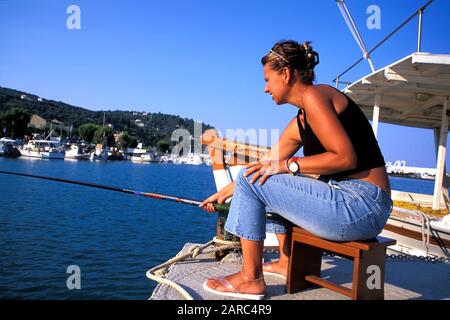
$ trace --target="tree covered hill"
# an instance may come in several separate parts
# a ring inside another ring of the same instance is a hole
[[[112,125],[113,130],[120,132],[126,131],[147,146],[156,146],[158,142],[165,142],[170,143],[173,130],[184,128],[194,135],[194,120],[174,115],[159,113],[128,111],[93,111],[79,107],[73,106],[63,102],[45,99],[32,94],[2,87],[0,87],[0,112],[5,112],[15,108],[20,108],[32,115],[36,114],[44,119],[49,123],[53,120],[57,120],[63,123],[64,129],[68,131],[71,125],[75,133],[79,125],[90,123],[101,125],[105,115],[105,123]],[[202,132],[213,127],[209,125],[202,124]]]

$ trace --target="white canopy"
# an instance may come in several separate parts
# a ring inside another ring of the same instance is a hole
[[[377,93],[381,98],[380,121],[388,123],[424,128],[440,128],[441,124],[443,104],[450,94],[450,55],[423,53],[414,53],[353,83],[344,90],[353,100],[359,104],[369,119],[373,117],[374,98]]]
[[[450,116],[449,100],[450,92],[450,54],[436,54],[416,52],[386,67],[376,71],[356,81],[343,90],[347,94],[361,107],[367,117],[373,120],[373,127],[376,135],[379,121],[399,125],[434,129],[437,155],[437,171],[433,203],[433,208],[438,209],[443,187],[447,194],[446,196],[448,201],[447,181],[444,172],[445,164],[446,144],[449,127],[448,117]]]

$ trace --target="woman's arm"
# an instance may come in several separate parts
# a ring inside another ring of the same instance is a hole
[[[269,153],[263,157],[260,161],[253,162],[246,165],[247,170],[243,176],[253,175],[250,183],[254,183],[259,179],[259,183],[260,185],[264,184],[268,177],[274,174],[287,173],[287,169],[285,165],[285,160],[289,158],[299,150],[302,145],[302,143],[296,118],[293,118],[283,132],[279,139],[271,149]]]
[[[300,136],[296,118],[293,118],[282,133],[279,139],[271,149],[269,153],[262,158],[261,161],[272,159],[273,160],[283,160],[290,157],[301,147],[302,143]],[[211,213],[215,211],[212,203],[216,202],[220,204],[224,203],[229,198],[233,195],[235,186],[235,181],[234,181],[202,202],[202,203],[198,206]]]
[[[295,152],[299,150],[302,145],[301,136],[300,138],[299,129],[297,123],[296,116],[290,122],[284,130],[281,135],[277,142],[272,146],[270,152],[261,159],[261,161],[266,160],[284,160],[290,158]]]
[[[355,168],[357,164],[357,157],[352,144],[345,130],[342,126],[330,98],[316,87],[312,87],[304,92],[302,99],[304,108],[306,112],[309,125],[327,152],[311,156],[304,157],[297,160],[300,166],[300,172],[308,174],[331,174],[348,170]]]

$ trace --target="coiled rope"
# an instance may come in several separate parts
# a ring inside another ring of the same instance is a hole
[[[167,274],[169,267],[173,265],[178,262],[188,259],[194,258],[200,254],[206,254],[213,253],[221,251],[235,249],[240,248],[240,241],[228,241],[219,239],[215,236],[212,240],[202,245],[194,245],[189,248],[186,253],[182,254],[181,253],[176,256],[157,266],[147,271],[146,275],[148,279],[155,281],[161,284],[167,285],[173,288],[181,294],[184,299],[189,300],[194,300],[192,296],[188,292],[175,282],[165,278]],[[215,244],[219,244],[222,246],[212,246]]]

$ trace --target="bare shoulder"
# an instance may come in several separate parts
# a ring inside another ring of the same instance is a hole
[[[304,106],[307,111],[312,109],[317,110],[325,108],[328,109],[334,109],[336,113],[340,114],[347,105],[347,99],[344,94],[333,88],[329,86],[321,85],[315,85],[309,87],[304,91],[302,99]]]
[[[332,92],[329,91],[330,88],[318,85],[312,85],[307,88],[303,93],[302,97],[302,101],[304,105],[303,107],[307,110],[312,108],[316,108],[331,107],[332,105]]]

